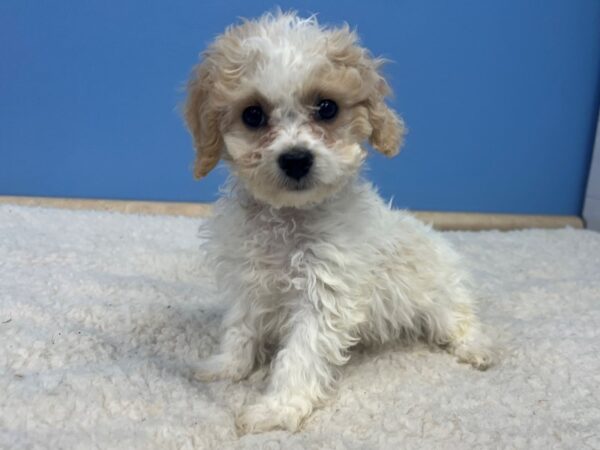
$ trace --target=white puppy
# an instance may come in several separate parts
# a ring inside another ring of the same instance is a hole
[[[233,175],[228,191],[218,203],[208,225],[207,251],[216,270],[220,293],[230,305],[224,321],[224,334],[219,352],[196,366],[198,380],[243,379],[259,364],[272,358],[269,385],[263,396],[254,404],[246,406],[236,419],[241,432],[256,432],[279,428],[295,430],[332,389],[338,368],[348,361],[351,348],[358,343],[373,344],[403,338],[420,338],[446,348],[460,360],[483,370],[492,363],[489,340],[482,334],[467,281],[456,254],[440,235],[404,212],[392,210],[358,174],[366,155],[365,141],[388,156],[396,155],[401,145],[404,129],[402,120],[383,102],[390,90],[379,69],[383,62],[358,45],[357,35],[347,27],[323,29],[314,17],[303,19],[292,13],[275,13],[230,27],[207,49],[190,82],[185,114],[196,146],[195,176],[201,178],[222,159],[228,162]]]

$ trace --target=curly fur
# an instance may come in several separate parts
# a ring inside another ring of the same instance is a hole
[[[241,432],[255,432],[278,428],[297,430],[308,415],[333,389],[339,368],[347,362],[353,345],[382,343],[401,338],[420,339],[445,347],[461,361],[483,370],[493,362],[489,341],[481,331],[468,281],[457,255],[438,234],[405,212],[391,210],[358,174],[366,153],[362,143],[368,140],[374,148],[391,157],[398,152],[404,132],[403,122],[383,101],[390,90],[379,70],[383,62],[358,45],[357,35],[348,28],[322,28],[313,17],[304,20],[293,13],[276,13],[231,27],[208,48],[190,83],[185,115],[197,149],[195,175],[204,177],[221,158],[227,161],[234,176],[207,226],[207,253],[216,269],[218,288],[230,306],[222,324],[224,332],[220,352],[195,366],[197,379],[208,381],[224,378],[239,380],[248,376],[256,365],[272,359],[269,388],[255,404],[245,406],[236,420]],[[286,149],[299,146],[310,149],[316,159],[307,184],[291,187],[277,166],[277,159]],[[245,106],[259,103],[269,116],[269,125],[262,130],[247,129],[239,118]],[[312,120],[315,100],[329,97],[337,102],[341,111],[331,124]]]

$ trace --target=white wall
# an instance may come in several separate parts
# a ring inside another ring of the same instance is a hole
[[[587,228],[600,231],[600,114],[599,116],[595,142],[593,159],[591,164],[585,201],[583,215],[587,225]]]

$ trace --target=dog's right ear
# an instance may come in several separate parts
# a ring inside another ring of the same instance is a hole
[[[212,83],[207,60],[195,67],[193,74],[188,84],[188,94],[185,106],[185,120],[193,138],[196,155],[194,166],[194,178],[199,179],[207,175],[218,164],[223,146],[223,140],[220,130],[220,114],[211,103],[210,95]]]

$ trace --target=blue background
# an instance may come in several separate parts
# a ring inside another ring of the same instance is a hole
[[[386,197],[394,197],[395,205],[414,209],[530,213],[580,214],[591,152],[600,91],[600,0],[410,0],[358,2],[279,1],[281,8],[297,8],[303,13],[319,12],[320,22],[338,24],[345,21],[357,27],[365,45],[375,53],[396,61],[385,68],[396,94],[391,104],[403,115],[410,130],[404,151],[392,161],[373,153],[368,174]],[[226,172],[219,168],[204,181],[194,182],[191,174],[192,146],[177,109],[183,98],[183,86],[198,54],[210,40],[239,16],[253,17],[276,5],[269,1],[170,1],[125,0],[118,2],[73,0],[54,2],[4,0],[0,5],[0,194],[193,201],[213,201]]]

